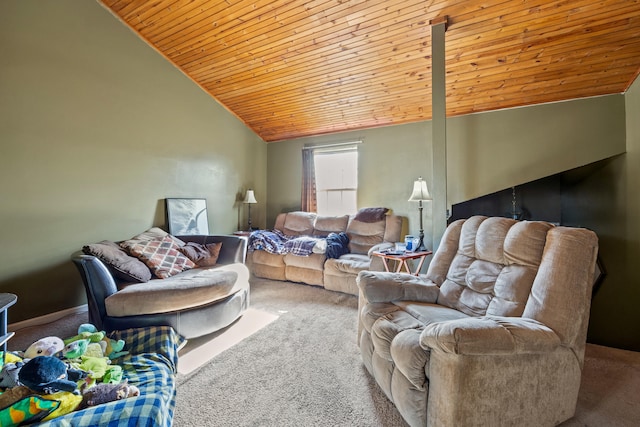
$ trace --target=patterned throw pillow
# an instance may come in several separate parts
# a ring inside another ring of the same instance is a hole
[[[211,267],[216,265],[219,254],[222,244],[222,242],[203,245],[195,242],[189,242],[179,250],[199,267]]]
[[[170,236],[166,236],[160,240],[151,240],[147,241],[131,240],[120,243],[122,247],[129,251],[131,255],[135,256],[141,260],[149,267],[156,277],[163,279],[170,277],[181,272],[196,267],[193,262],[179,251],[179,247]]]

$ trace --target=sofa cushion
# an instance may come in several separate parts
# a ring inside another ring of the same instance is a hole
[[[268,252],[264,250],[255,250],[251,252],[251,260],[252,264],[258,264],[265,265],[273,267],[278,267],[284,269],[284,256],[279,254],[273,254]]]
[[[238,269],[233,268],[234,264],[213,268],[198,268],[187,271],[166,279],[155,279],[145,283],[138,283],[123,285],[119,291],[105,299],[106,312],[109,316],[118,317],[171,312],[183,310],[207,304],[221,300],[238,291],[240,287],[235,287],[236,282],[241,282]]]
[[[145,263],[158,278],[165,279],[188,269],[195,267],[193,262],[179,251],[179,248],[171,237],[167,235],[161,240],[151,240],[147,241],[141,240],[133,240],[122,242],[121,246],[130,252],[130,254],[139,258]]]
[[[386,314],[378,318],[370,327],[373,342],[377,353],[385,359],[390,361],[393,360],[391,347],[394,340],[400,332],[411,329],[422,331],[425,326],[431,324],[469,317],[456,310],[429,303],[405,302],[399,302],[394,304],[399,308],[396,312],[389,307]],[[376,304],[377,311],[389,306],[384,304]],[[374,316],[369,315],[365,317],[370,318]]]
[[[371,247],[384,241],[385,228],[386,222],[384,219],[380,221],[371,223],[364,222],[352,219],[347,228],[347,234],[349,238],[349,249],[351,253],[360,254],[367,254]]]
[[[318,236],[326,237],[331,233],[337,233],[344,232],[347,227],[349,219],[349,215],[345,215],[341,216],[318,216],[315,221],[313,235]]]
[[[151,272],[147,266],[140,260],[127,254],[119,245],[114,242],[105,240],[100,242],[84,246],[83,251],[85,254],[94,256],[101,260],[111,271],[114,276],[118,279],[127,282],[146,282],[150,280],[152,276]]]
[[[289,253],[284,255],[283,259],[286,266],[298,267],[313,270],[318,270],[322,271],[325,263],[326,257],[324,254],[312,254],[308,256],[300,256],[293,254]]]
[[[473,217],[466,221],[461,227],[457,253],[453,258],[445,279],[440,289],[438,303],[456,309],[473,316],[493,315],[500,316],[521,316],[523,312],[541,261],[548,231],[554,225],[544,222],[519,222],[506,218]]]
[[[393,303],[419,321],[424,326],[429,324],[468,318],[469,316],[457,310],[442,306],[437,304],[406,301],[398,301]]]
[[[314,222],[316,217],[315,213],[297,211],[295,212],[291,212],[286,214],[282,231],[286,235],[292,236],[307,235],[312,235],[314,230]]]
[[[185,255],[199,267],[211,267],[216,265],[222,245],[222,242],[206,244],[204,245],[194,242],[188,242],[178,250]]]
[[[376,222],[380,221],[384,219],[389,209],[384,207],[374,207],[370,208],[362,208],[357,212],[354,219],[363,222]]]
[[[360,254],[346,254],[336,259],[327,259],[324,267],[326,274],[333,275],[342,275],[347,274],[356,275],[361,271],[369,269],[371,260],[368,256]]]

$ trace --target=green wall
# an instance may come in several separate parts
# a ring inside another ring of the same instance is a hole
[[[605,280],[593,299],[589,335],[590,340],[606,345],[640,351],[640,271],[637,264],[640,259],[640,198],[638,194],[638,183],[640,183],[640,120],[640,79],[636,79],[625,95],[626,131],[626,153],[613,159],[591,179],[599,183],[613,182],[610,186],[603,189],[585,204],[585,208],[594,210],[597,223],[589,228],[597,229],[600,241],[600,251],[607,273]]]
[[[244,205],[239,203],[246,188],[253,188],[260,203],[251,207],[254,222],[264,222],[266,194],[266,144],[244,125],[96,2],[81,0],[5,0],[0,3],[0,118],[0,222],[2,241],[0,248],[0,292],[13,292],[19,296],[18,304],[9,311],[9,321],[13,322],[86,303],[80,278],[69,260],[70,254],[91,241],[125,239],[152,226],[165,226],[164,197],[206,197],[211,233],[229,233],[246,224]]]
[[[584,165],[625,152],[625,128],[624,97],[620,95],[607,96],[583,99],[456,117],[447,120],[448,196],[450,205]]]
[[[413,181],[422,176],[430,185],[432,181],[431,170],[431,122],[421,122],[407,125],[364,130],[312,137],[268,144],[267,154],[268,187],[269,199],[267,205],[267,225],[272,226],[278,213],[301,209],[301,149],[305,146],[322,145],[342,142],[363,141],[358,147],[359,156],[358,173],[358,207],[384,206],[392,209],[395,214],[408,218],[408,222],[414,224],[413,232],[417,233],[419,226],[418,205],[414,202],[408,202],[413,186]],[[425,241],[431,242],[431,202],[424,205],[424,215]]]
[[[637,286],[640,274],[630,267],[640,254],[640,234],[636,219],[640,214],[640,203],[631,184],[639,182],[640,123],[633,118],[640,116],[640,83],[636,82],[627,95],[614,95],[450,118],[447,122],[447,153],[448,203],[453,204],[599,161],[602,165],[589,179],[573,183],[567,202],[584,207],[585,217],[572,218],[573,223],[579,223],[596,231],[600,237],[601,256],[608,274],[604,282],[594,297],[589,335],[589,342],[640,351],[640,291]],[[424,123],[396,126],[268,144],[268,192],[267,221],[271,225],[278,212],[298,209],[300,205],[301,165],[301,146],[362,139],[359,176],[359,206],[384,205],[400,215],[408,216],[408,232],[417,233],[418,225],[417,205],[407,202],[413,180],[422,174],[431,186],[434,180],[431,163],[431,123]],[[427,244],[433,236],[431,202],[425,205],[425,231]]]
[[[625,149],[625,133],[624,98],[621,94],[602,97],[585,99],[450,118],[447,122],[447,151],[448,205],[457,203],[623,153]],[[301,151],[302,146],[360,140],[359,185],[359,207],[382,205],[391,208],[396,214],[408,217],[408,231],[416,235],[419,228],[418,204],[406,201],[411,193],[413,181],[420,175],[426,179],[430,188],[438,177],[433,177],[431,133],[431,121],[394,126],[268,144],[268,189],[267,222],[272,225],[277,213],[300,208],[301,186]],[[433,239],[432,203],[426,202],[424,212],[425,240],[430,248]]]

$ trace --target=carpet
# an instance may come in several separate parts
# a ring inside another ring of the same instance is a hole
[[[240,318],[231,325],[220,331],[201,337],[190,339],[186,345],[179,351],[178,373],[186,375],[199,368],[216,356],[222,352],[240,342],[278,318],[277,315],[269,313],[250,307],[245,312]]]
[[[613,427],[634,427],[640,425],[640,353],[592,344],[587,344],[585,351],[585,360],[575,416],[561,424],[562,427],[598,427],[602,426]]]
[[[406,426],[400,415],[368,375],[362,364],[356,342],[357,328],[357,297],[330,291],[321,288],[285,282],[251,279],[251,307],[279,316],[277,320],[215,357],[207,364],[187,375],[178,375],[177,403],[173,426],[349,426]]]
[[[406,425],[396,410],[371,379],[362,365],[356,342],[357,297],[310,286],[251,278],[251,307],[264,321],[262,327],[251,333],[238,333],[234,324],[220,334],[233,331],[234,338],[226,337],[214,345],[206,345],[216,339],[204,338],[205,344],[193,339],[191,352],[206,360],[187,372],[177,374],[178,392],[174,426],[360,426],[401,427]],[[560,426],[565,427],[629,427],[638,425],[640,418],[640,353],[587,343],[580,393],[575,416]],[[9,326],[17,334],[9,342],[9,350],[22,350],[39,338],[51,335],[64,337],[74,335],[79,325],[88,321],[86,312],[58,319],[54,322],[17,330]]]
[[[279,315],[278,319],[219,355],[190,375],[179,375],[177,403],[174,426],[356,426],[397,427],[407,426],[393,405],[375,384],[362,364],[356,341],[357,327],[357,297],[305,285],[251,278],[251,306],[260,310]],[[582,383],[575,417],[563,423],[561,427],[635,427],[640,416],[640,353],[595,345],[587,343]]]

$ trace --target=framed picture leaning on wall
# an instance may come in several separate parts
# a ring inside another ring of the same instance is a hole
[[[206,200],[193,198],[166,198],[166,213],[169,233],[173,235],[208,235],[209,233]]]

